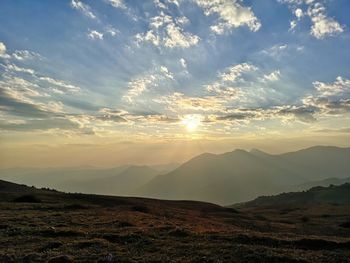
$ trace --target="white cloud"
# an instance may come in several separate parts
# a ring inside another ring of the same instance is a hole
[[[262,53],[266,55],[268,55],[272,57],[276,58],[280,57],[283,53],[283,52],[287,50],[288,46],[287,44],[278,44],[280,45],[275,45],[268,49],[263,50]]]
[[[184,48],[188,48],[195,45],[199,42],[200,38],[197,36],[183,30],[182,26],[185,22],[188,23],[188,21],[185,21],[184,17],[176,18],[166,15],[161,11],[160,15],[151,18],[149,25],[150,29],[144,33],[140,33],[135,36],[137,42],[149,42],[156,46],[164,46],[170,48],[177,48],[175,47]]]
[[[88,33],[88,37],[91,39],[96,40],[94,39],[98,39],[102,40],[104,35],[104,34],[95,30],[90,30]]]
[[[83,3],[83,2],[76,0],[72,0],[71,2],[71,6],[75,9],[80,11],[86,16],[93,19],[97,19],[96,15],[92,12],[91,7],[88,5]]]
[[[187,69],[187,63],[185,59],[183,58],[181,58],[180,61],[181,66],[185,69]]]
[[[169,80],[173,80],[174,78],[173,74],[169,71],[167,67],[163,66],[159,66],[151,70],[151,72],[148,72],[142,76],[136,78],[132,80],[127,84],[129,88],[127,92],[122,98],[122,100],[131,104],[135,102],[134,100],[143,93],[149,90],[153,87],[154,87],[158,86],[160,82],[163,82]]]
[[[243,73],[257,70],[257,66],[256,68],[254,65],[247,63],[243,63],[233,66],[229,67],[226,71],[220,75],[221,80],[227,82],[235,82]]]
[[[242,6],[241,1],[233,0],[194,0],[199,6],[203,8],[205,15],[209,16],[215,14],[219,17],[217,24],[211,26],[211,30],[217,34],[222,34],[229,30],[242,26],[248,26],[251,31],[257,31],[261,26],[261,24],[257,17],[255,16],[250,7]]]
[[[320,96],[325,97],[333,96],[337,95],[341,95],[345,93],[350,93],[350,80],[342,78],[341,76],[338,76],[335,81],[336,82],[330,83],[326,83],[318,81],[313,82],[313,84]]]
[[[343,26],[338,23],[335,19],[327,16],[326,11],[326,7],[320,1],[312,0],[279,0],[279,2],[288,4],[293,10],[296,20],[291,21],[290,26],[290,30],[294,30],[297,25],[297,21],[301,20],[305,15],[311,19],[312,25],[310,31],[311,35],[318,39],[322,39],[326,37],[338,35],[344,31]],[[307,12],[304,12],[301,8],[297,7],[304,4],[308,5]]]
[[[80,90],[81,89],[77,86],[72,85],[65,82],[61,80],[54,79],[49,77],[40,77],[39,79],[43,81],[49,82],[48,83],[53,85],[59,87],[65,91],[72,92],[79,92]]]
[[[35,74],[35,71],[32,69],[19,67],[14,64],[7,64],[5,67],[6,70],[9,71],[14,71],[18,72],[27,73],[33,75]]]
[[[43,58],[40,54],[26,50],[16,50],[12,55],[12,56],[14,59],[22,61],[22,60],[39,59],[39,60]]]
[[[269,74],[265,74],[263,78],[264,81],[271,81],[269,82],[278,81],[280,78],[281,74],[279,70],[276,70],[274,71]]]
[[[105,30],[105,33],[110,34],[112,36],[116,36],[119,32],[119,30],[111,26],[107,26]]]
[[[125,9],[126,7],[123,0],[104,0],[112,6],[116,8],[120,8]]]
[[[313,24],[311,28],[311,34],[317,38],[320,39],[324,38],[328,36],[331,36],[339,34],[343,32],[343,27],[336,21],[332,18],[326,16],[325,10],[324,6],[318,3],[317,3],[308,8],[308,14],[312,20]]]
[[[199,41],[199,37],[190,33],[186,32],[182,32],[184,31],[179,27],[172,23],[166,26],[167,37],[164,40],[164,46],[172,48],[176,47],[187,48],[197,44]]]
[[[219,73],[218,80],[206,86],[206,90],[211,93],[213,93],[219,96],[224,96],[228,100],[236,99],[241,94],[241,90],[236,87],[235,85],[241,78],[244,73],[252,72],[258,70],[257,66],[247,63],[241,63],[243,64],[238,64],[227,68],[224,73]]]
[[[297,8],[294,13],[295,13],[295,15],[299,20],[302,16],[303,17],[304,14],[302,9],[298,8]]]
[[[6,45],[2,42],[0,42],[0,58],[10,58],[10,57],[6,52]]]

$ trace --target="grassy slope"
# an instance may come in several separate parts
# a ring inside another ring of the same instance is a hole
[[[56,257],[66,256],[63,262],[108,262],[107,258],[112,258],[111,262],[346,262],[350,256],[350,229],[339,225],[345,222],[350,214],[350,206],[342,205],[291,206],[287,205],[271,207],[241,208],[239,211],[208,203],[189,201],[169,201],[148,199],[75,194],[66,194],[58,192],[28,188],[0,181],[0,262],[20,262],[26,260],[30,262],[45,262]],[[23,195],[34,195],[41,203],[13,202]]]

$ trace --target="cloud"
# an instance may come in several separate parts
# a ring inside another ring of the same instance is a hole
[[[49,113],[41,108],[39,104],[35,104],[32,100],[26,97],[22,94],[7,88],[0,87],[0,111],[8,113],[12,115],[26,117],[47,117]]]
[[[330,36],[333,36],[339,34],[343,32],[343,27],[336,21],[332,18],[326,16],[326,13],[325,8],[322,4],[318,3],[315,3],[315,4],[309,7],[308,10],[308,14],[310,17],[313,24],[311,28],[311,34],[317,38],[320,39]]]
[[[278,81],[280,78],[281,74],[279,70],[276,70],[274,71],[269,74],[265,74],[263,77],[263,81],[271,81],[269,82]]]
[[[11,121],[2,122],[0,125],[0,130],[15,131],[29,132],[30,131],[36,131],[52,129],[69,130],[74,130],[79,128],[78,124],[70,121],[67,119],[63,117],[53,117],[55,118],[45,119],[32,119],[19,121],[15,122]]]
[[[74,93],[78,92],[81,90],[80,87],[73,85],[67,83],[61,80],[54,79],[49,77],[40,77],[39,79],[53,85],[57,87],[61,90],[65,92],[69,92]]]
[[[183,58],[181,58],[180,61],[181,66],[185,69],[187,69],[187,63],[185,59]]]
[[[190,97],[180,92],[174,92],[173,94],[166,96],[162,96],[158,98],[153,99],[154,102],[165,105],[167,109],[173,112],[173,114],[188,113],[188,112],[195,113],[201,113],[210,112],[215,113],[224,111],[224,107],[223,105],[225,101],[218,97],[214,96],[194,97]]]
[[[91,39],[95,40],[96,39],[103,40],[103,38],[104,34],[95,30],[90,30],[88,33],[88,37]]]
[[[218,80],[212,83],[213,84],[206,85],[206,89],[208,92],[216,94],[221,96],[225,96],[228,100],[231,99],[237,98],[240,92],[241,91],[232,84],[236,84],[236,82],[242,80],[242,75],[246,73],[252,72],[258,70],[257,66],[247,63],[243,63],[241,64],[233,65],[233,66],[226,68],[224,72],[218,74]]]
[[[262,50],[261,52],[266,55],[276,58],[278,58],[288,49],[288,45],[286,44],[277,44],[268,49]]]
[[[0,58],[10,58],[10,57],[6,52],[7,48],[6,50],[6,45],[2,42],[0,42]]]
[[[301,99],[303,104],[306,106],[316,108],[319,116],[325,116],[349,114],[350,112],[350,80],[338,76],[333,83],[327,83],[316,81],[313,84],[315,89],[315,93],[307,95]]]
[[[350,81],[349,79],[345,79],[340,76],[338,76],[335,81],[336,82],[330,83],[326,83],[318,81],[313,82],[313,84],[315,88],[320,96],[325,97],[339,95],[350,94]]]
[[[174,78],[173,74],[169,71],[167,67],[163,66],[158,66],[154,68],[151,71],[146,73],[142,76],[136,78],[132,80],[127,84],[129,88],[127,92],[122,98],[123,101],[130,103],[134,103],[134,99],[138,97],[143,93],[150,90],[153,86],[154,87],[158,86],[160,82],[169,81],[169,80],[173,80]]]
[[[312,25],[310,31],[311,35],[318,39],[322,39],[328,37],[337,35],[343,32],[344,30],[343,26],[333,18],[327,16],[326,7],[320,1],[312,0],[279,0],[279,2],[288,4],[291,8],[296,18],[296,20],[291,21],[291,25],[290,29],[293,31],[297,25],[297,22],[301,20],[305,15],[311,19]],[[307,11],[303,11],[299,6],[304,4],[307,5]]]
[[[238,27],[244,26],[248,26],[249,29],[254,32],[259,30],[261,26],[259,19],[255,16],[250,7],[246,7],[242,5],[241,1],[235,0],[194,0],[199,6],[203,8],[205,15],[209,16],[214,14],[218,16],[218,22],[210,27],[212,31],[217,34],[222,34],[228,31]]]
[[[350,133],[350,128],[342,128],[340,129],[325,129],[317,130],[314,132],[327,133]]]
[[[16,50],[12,55],[13,58],[20,61],[27,60],[37,59],[40,60],[44,58],[39,54],[38,53],[26,50]]]
[[[126,7],[123,0],[106,0],[104,1],[108,3],[112,6],[116,8],[126,9]]]
[[[90,6],[80,1],[76,0],[72,0],[71,3],[72,8],[73,8],[80,11],[81,12],[86,16],[92,19],[97,19],[96,15],[93,13]]]
[[[27,73],[33,75],[35,74],[35,71],[34,70],[29,68],[25,68],[19,67],[14,64],[8,64],[5,66],[5,70],[8,71],[14,71],[18,72]]]
[[[137,43],[144,42],[148,42],[156,46],[164,46],[170,48],[188,48],[192,46],[197,45],[200,39],[199,37],[195,35],[185,31],[182,27],[184,22],[184,17],[174,18],[170,16],[165,14],[162,10],[159,16],[151,17],[149,24],[149,30],[144,33],[139,33],[135,36]]]

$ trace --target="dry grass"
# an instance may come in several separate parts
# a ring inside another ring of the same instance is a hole
[[[118,198],[88,195],[69,195],[53,192],[35,193],[41,203],[23,202],[13,202],[21,193],[4,193],[0,194],[0,236],[0,262],[185,262],[321,262],[349,262],[350,254],[350,230],[345,223],[349,221],[350,207],[343,205],[336,206],[330,205],[308,206],[294,207],[296,206],[255,207],[235,209],[229,209],[210,204],[197,202],[176,202],[134,198]]]

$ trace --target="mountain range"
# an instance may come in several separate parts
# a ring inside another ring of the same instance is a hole
[[[0,170],[0,178],[20,183],[42,187],[49,187],[64,191],[114,195],[128,195],[166,199],[180,199],[206,201],[226,205],[251,200],[262,195],[278,194],[282,192],[304,190],[314,186],[327,186],[331,184],[339,184],[346,183],[350,178],[350,148],[343,148],[328,146],[316,146],[307,149],[281,154],[269,154],[256,149],[250,151],[238,150],[221,154],[215,154],[205,153],[195,157],[181,165],[173,164],[158,166],[124,166],[106,169],[98,168],[59,168],[27,169],[23,168]]]
[[[323,180],[330,177],[338,177],[340,178],[349,177],[350,173],[350,148],[344,148],[324,146],[317,146],[299,151],[276,155],[272,155],[258,150],[251,150],[250,152],[243,150],[238,150],[222,154],[203,154],[194,158],[168,174],[157,176],[145,185],[140,188],[138,194],[143,196],[170,199],[187,199],[207,201],[222,204],[226,204],[245,201],[252,199],[260,195],[267,195],[276,194],[284,191],[288,191],[299,185],[312,181],[319,180]]]

